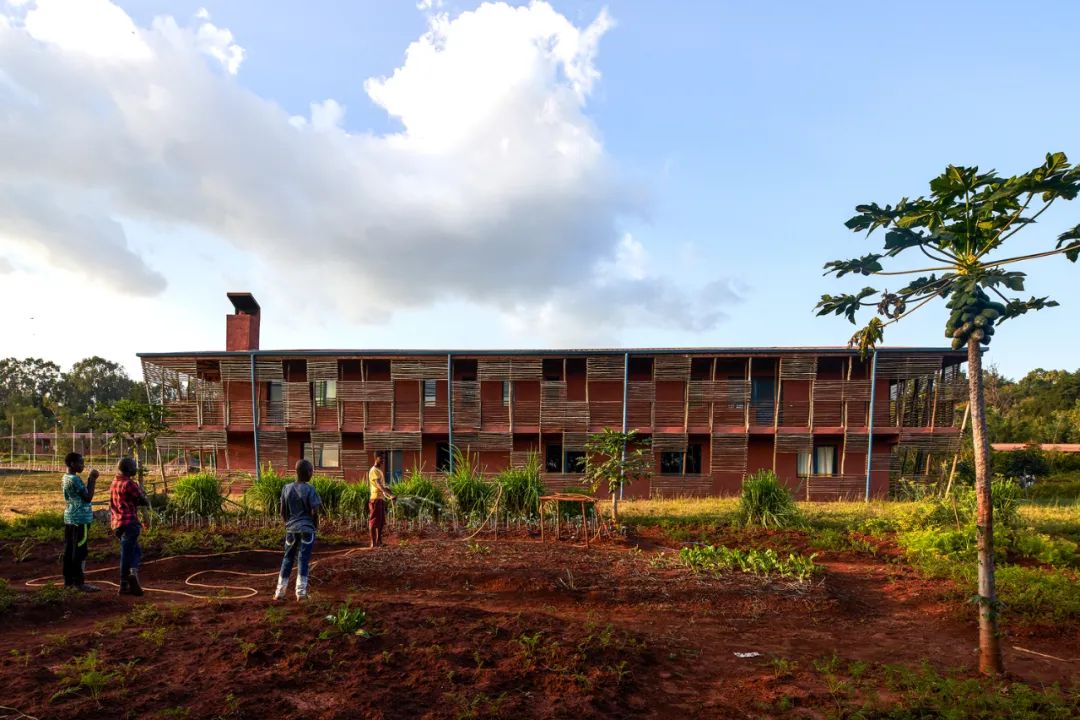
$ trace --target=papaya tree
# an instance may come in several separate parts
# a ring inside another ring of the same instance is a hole
[[[1074,200],[1080,191],[1080,168],[1072,167],[1063,153],[1052,153],[1037,167],[1024,174],[1003,178],[994,171],[980,172],[978,167],[951,166],[929,183],[930,194],[883,207],[875,203],[856,206],[856,215],[845,223],[850,230],[870,234],[884,230],[883,249],[854,259],[826,262],[825,273],[839,278],[849,274],[896,279],[904,285],[895,291],[866,287],[855,293],[822,296],[816,307],[819,315],[844,315],[854,324],[860,310],[871,307],[874,313],[849,341],[865,356],[883,339],[885,329],[940,298],[949,311],[944,330],[954,349],[966,348],[977,501],[978,591],[974,599],[979,609],[979,668],[989,675],[1003,672],[997,620],[999,606],[995,591],[990,466],[983,383],[982,354],[1003,322],[1058,304],[1048,297],[1019,297],[1025,288],[1026,273],[1017,269],[1038,258],[1060,255],[1075,263],[1080,252],[1080,224],[1059,234],[1054,245],[1034,253],[1008,254],[1002,248],[1022,230],[1035,223],[1057,200]],[[890,266],[895,258],[916,255],[922,262],[911,269]]]
[[[594,493],[602,487],[606,487],[611,496],[613,521],[618,522],[618,509],[619,491],[626,484],[652,474],[652,456],[647,452],[650,440],[641,438],[635,430],[623,432],[606,427],[602,432],[590,436],[586,443],[584,456],[579,461],[583,467],[582,483],[588,485]]]

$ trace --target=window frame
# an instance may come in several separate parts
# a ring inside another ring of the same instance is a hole
[[[433,407],[437,405],[437,380],[433,379],[424,379],[422,382],[422,398],[424,407]]]
[[[332,380],[317,380],[313,382],[314,407],[321,408],[336,407],[337,401],[337,379]]]

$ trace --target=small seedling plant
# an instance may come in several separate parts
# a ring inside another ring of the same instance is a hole
[[[369,639],[375,635],[366,627],[369,621],[368,613],[360,608],[352,608],[347,601],[339,607],[335,613],[326,616],[326,621],[332,624],[333,628],[320,633],[320,639],[328,639],[336,635],[354,636]]]

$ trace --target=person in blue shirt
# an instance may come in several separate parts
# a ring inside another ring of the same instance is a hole
[[[85,563],[88,553],[89,528],[93,521],[92,501],[99,472],[95,469],[91,470],[84,485],[80,475],[85,467],[83,455],[72,451],[65,456],[67,472],[62,478],[62,490],[66,505],[64,513],[64,535],[63,574],[65,587],[77,589],[84,592],[95,592],[100,589],[85,582]]]
[[[309,566],[318,524],[318,512],[322,502],[310,481],[313,475],[313,465],[304,458],[296,463],[296,481],[288,484],[282,489],[280,501],[280,514],[285,523],[285,549],[274,597],[275,601],[284,599],[293,567],[298,557],[299,561],[296,583],[296,599],[300,601],[307,599]]]

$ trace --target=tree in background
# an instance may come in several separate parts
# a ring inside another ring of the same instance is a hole
[[[1037,369],[1030,372],[1017,382],[1001,377],[992,368],[983,374],[986,386],[987,420],[991,442],[1054,443],[1080,443],[1080,371],[1049,370]]]
[[[100,410],[119,400],[130,399],[137,388],[137,383],[131,380],[121,365],[96,356],[77,361],[68,372],[63,374],[57,388],[59,399],[65,410],[76,423],[84,420],[88,428],[94,424]]]
[[[1073,168],[1063,153],[1048,154],[1043,164],[1022,175],[1002,179],[995,171],[980,173],[977,167],[948,166],[943,174],[930,181],[930,197],[902,198],[896,206],[860,205],[845,226],[854,231],[885,230],[883,252],[826,263],[826,274],[900,277],[915,276],[896,292],[867,287],[854,294],[823,295],[817,306],[818,314],[844,315],[852,322],[863,307],[875,307],[875,315],[850,340],[865,355],[883,339],[884,329],[940,297],[951,311],[945,329],[954,349],[967,348],[969,391],[976,477],[980,670],[985,673],[1002,673],[1003,669],[997,624],[999,606],[995,592],[989,451],[981,353],[1003,321],[1058,304],[1047,297],[1016,298],[1007,293],[1023,291],[1027,274],[1010,268],[1018,263],[1061,253],[1074,263],[1080,254],[1080,224],[1058,235],[1056,246],[1041,252],[1005,257],[996,255],[1003,244],[1037,219],[1058,200],[1073,200],[1080,191],[1080,168]],[[931,261],[930,267],[887,271],[882,263],[914,249]]]
[[[649,441],[640,437],[635,430],[624,432],[606,428],[602,433],[591,435],[585,446],[585,454],[582,460],[584,468],[583,484],[589,485],[594,493],[605,485],[611,496],[613,521],[618,521],[618,509],[619,491],[625,485],[637,479],[647,477],[652,474],[652,457],[648,453]]]
[[[100,421],[115,434],[114,440],[122,439],[128,442],[139,462],[139,483],[143,483],[144,467],[142,459],[148,449],[155,447],[157,438],[168,431],[166,410],[163,406],[124,398],[113,403],[100,415]],[[167,484],[164,468],[160,467],[163,483],[167,492]]]
[[[6,433],[12,432],[12,423],[17,428],[26,428],[21,432],[29,432],[34,423],[41,429],[54,426],[56,417],[56,393],[61,376],[59,366],[55,363],[36,358],[28,358],[21,360],[14,358],[0,359],[0,410],[3,416],[0,420]]]

